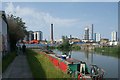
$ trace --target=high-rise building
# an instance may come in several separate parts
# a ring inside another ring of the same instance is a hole
[[[90,33],[89,39],[92,40],[93,40],[93,35],[94,37],[93,32],[93,23],[89,29]]]
[[[117,33],[118,32],[115,31],[111,32],[111,41],[117,41]]]
[[[40,40],[41,41],[43,37],[41,36],[43,36],[41,31],[36,31],[32,34],[34,34],[34,40]]]
[[[93,36],[93,40],[96,41],[96,33],[94,33]]]
[[[53,24],[51,24],[51,42],[53,42]]]
[[[101,38],[101,34],[97,33],[96,36],[96,42],[99,42]]]
[[[72,35],[70,35],[70,40],[72,37]]]
[[[29,31],[29,41],[30,41],[34,40],[34,36],[33,31]]]
[[[84,40],[89,40],[89,28],[85,28]]]

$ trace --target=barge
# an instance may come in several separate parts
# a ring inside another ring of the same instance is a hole
[[[49,58],[50,62],[52,62],[54,66],[58,67],[59,69],[68,74],[71,74],[69,75],[73,78],[77,78],[78,80],[82,79],[83,80],[88,80],[86,79],[93,80],[102,80],[104,75],[104,70],[96,65],[92,65],[88,68],[87,64],[85,64],[87,63],[73,58],[66,58],[66,56],[58,55],[52,53],[51,55],[49,51],[49,54],[46,53],[45,55]]]

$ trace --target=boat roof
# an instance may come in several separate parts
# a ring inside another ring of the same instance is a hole
[[[80,63],[81,61],[73,58],[70,58],[66,59],[66,61],[72,64],[73,63]]]

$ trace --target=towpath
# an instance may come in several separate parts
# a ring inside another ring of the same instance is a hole
[[[18,55],[14,60],[8,67],[5,72],[4,72],[2,76],[3,78],[3,80],[9,78],[26,78],[27,79],[28,78],[32,80],[33,78],[32,73],[30,69],[29,65],[26,58],[26,55]]]

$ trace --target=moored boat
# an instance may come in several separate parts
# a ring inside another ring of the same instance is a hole
[[[100,68],[96,65],[90,65],[90,67],[86,64],[87,63],[73,58],[64,58],[68,56],[66,56],[53,54],[52,54],[47,54],[49,59],[54,65],[55,66],[62,70],[62,71],[67,73],[68,75],[69,73],[72,78],[77,78],[78,80],[83,79],[95,80],[93,79],[97,80],[101,80],[103,78],[104,74],[104,70]]]

